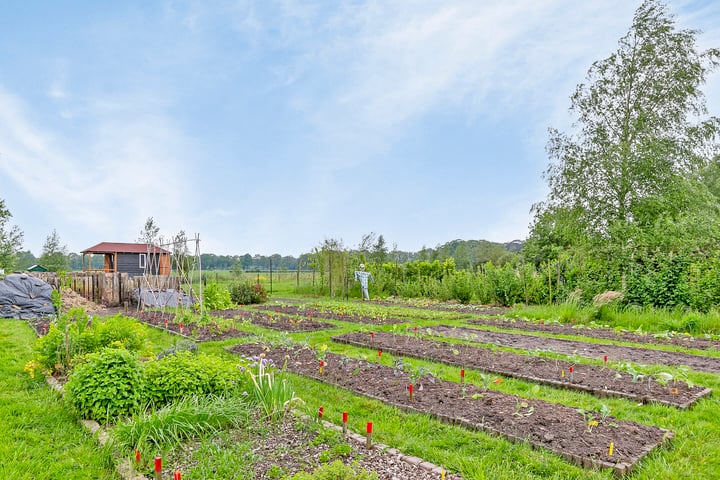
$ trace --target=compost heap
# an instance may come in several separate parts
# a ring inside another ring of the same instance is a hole
[[[25,319],[50,316],[56,312],[51,299],[52,286],[38,278],[23,274],[11,274],[6,276],[4,280],[0,281],[0,318],[10,318]]]

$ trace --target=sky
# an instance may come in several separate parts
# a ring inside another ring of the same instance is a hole
[[[165,241],[181,231],[200,240],[200,253],[299,256],[332,239],[354,249],[366,234],[382,235],[388,248],[414,252],[458,239],[503,242],[528,238],[532,205],[545,199],[548,189],[542,175],[549,162],[546,150],[549,127],[571,132],[570,97],[593,63],[610,55],[627,32],[640,1],[614,0],[340,0],[54,1],[0,0],[0,169],[0,196],[12,215],[6,227],[17,225],[24,233],[23,248],[38,256],[53,230],[68,251],[78,253],[100,242],[135,242],[151,216]],[[720,1],[668,0],[679,28],[699,29],[698,48],[720,47]],[[714,71],[704,88],[710,113],[720,116],[720,73]]]

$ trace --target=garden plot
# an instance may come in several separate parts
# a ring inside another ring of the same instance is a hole
[[[526,320],[497,317],[472,319],[467,322],[473,325],[492,326],[505,329],[512,329],[557,334],[584,336],[593,338],[645,344],[669,345],[685,347],[690,349],[707,350],[713,349],[720,350],[720,340],[712,338],[697,337],[685,334],[666,332],[661,334],[655,333],[633,331],[603,327],[597,327],[578,324],[564,324],[556,322],[548,322],[544,321],[536,322]]]
[[[332,324],[301,317],[275,313],[265,313],[241,309],[231,309],[227,310],[222,310],[212,311],[211,315],[217,317],[242,321],[248,321],[252,324],[275,330],[287,332],[305,332],[336,328],[336,326]]]
[[[711,394],[710,389],[695,385],[690,385],[684,381],[662,375],[645,377],[635,372],[622,371],[602,366],[578,364],[537,355],[526,355],[509,352],[497,351],[487,348],[463,345],[456,345],[408,336],[375,331],[370,335],[363,333],[350,333],[334,337],[332,341],[363,347],[378,349],[391,354],[429,360],[466,368],[470,368],[557,387],[588,392],[600,397],[609,396],[626,398],[641,402],[655,402],[685,409],[702,398]]]
[[[237,329],[231,324],[220,322],[201,323],[177,321],[175,313],[146,311],[136,314],[128,315],[152,327],[163,329],[171,333],[187,337],[199,342],[224,340],[230,338],[236,338],[247,336],[247,333]]]
[[[268,347],[257,344],[245,344],[227,348],[232,352],[246,356],[264,355],[279,365],[285,364],[288,371],[341,387],[399,408],[429,414],[448,422],[502,436],[513,441],[526,442],[535,447],[547,449],[578,465],[588,468],[610,468],[620,475],[630,472],[638,461],[654,449],[673,437],[673,433],[665,429],[614,418],[606,412],[579,411],[570,407],[493,391],[468,384],[448,382],[427,375],[417,378],[406,372],[376,363],[324,352],[323,364],[319,364],[317,352],[308,348]],[[321,375],[319,365],[324,367]]]
[[[720,373],[720,357],[701,356],[682,352],[667,351],[638,347],[591,343],[580,341],[527,334],[509,333],[442,325],[430,328],[424,328],[423,332],[431,334],[462,339],[477,342],[494,344],[499,346],[530,350],[542,349],[551,352],[569,355],[576,355],[601,360],[606,356],[617,361],[630,361],[638,364],[653,365],[685,366],[694,370],[716,374]]]
[[[319,318],[337,320],[354,323],[376,325],[397,324],[406,322],[406,320],[363,315],[339,311],[337,312],[303,306],[291,305],[286,305],[268,305],[256,306],[255,308],[259,310],[265,310],[288,315],[296,315],[303,318]]]

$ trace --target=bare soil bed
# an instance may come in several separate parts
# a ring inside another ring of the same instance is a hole
[[[410,374],[383,365],[330,353],[326,353],[324,373],[320,376],[316,351],[306,348],[268,347],[256,344],[243,344],[227,348],[231,352],[246,356],[264,355],[281,366],[288,355],[287,369],[292,372],[334,385],[402,409],[430,414],[445,421],[505,437],[512,441],[527,442],[532,446],[549,450],[576,464],[589,468],[613,468],[618,475],[628,473],[638,461],[654,449],[673,437],[673,433],[661,428],[618,419],[610,416],[602,417],[598,411],[592,415],[598,424],[588,424],[588,416],[580,413],[574,408],[483,389],[473,385],[448,382],[428,376],[416,380],[414,397],[411,402],[409,394]]]
[[[376,325],[397,324],[407,322],[405,320],[394,318],[389,318],[373,317],[350,313],[333,312],[306,306],[288,305],[263,305],[255,307],[260,310],[265,310],[288,315],[295,315],[305,318],[319,318],[337,320],[355,323]]]
[[[275,330],[287,332],[305,332],[336,328],[334,324],[289,315],[274,313],[264,313],[250,310],[240,309],[231,309],[227,310],[216,310],[209,313],[215,317],[238,320],[239,321],[248,321],[252,324]]]
[[[527,320],[499,317],[471,319],[468,323],[473,325],[492,326],[505,329],[514,329],[547,333],[583,336],[602,339],[645,344],[670,345],[679,346],[690,349],[707,350],[713,349],[720,350],[720,340],[711,338],[698,337],[670,332],[662,334],[654,334],[646,332],[640,333],[628,330],[589,326],[580,324],[565,324],[554,322],[536,322]]]
[[[571,363],[544,357],[518,354],[510,352],[496,351],[486,348],[463,345],[456,345],[403,335],[399,335],[383,332],[375,332],[372,337],[364,333],[351,333],[331,338],[337,342],[377,349],[395,355],[426,359],[464,368],[471,368],[562,388],[585,391],[601,397],[608,396],[622,397],[645,403],[656,402],[680,408],[687,408],[701,398],[711,395],[711,390],[697,385],[690,387],[687,383],[679,381],[662,384],[652,377],[640,381],[634,380],[632,375],[615,369],[592,365]]]
[[[405,300],[394,301],[390,300],[376,300],[372,302],[386,306],[391,306],[411,308],[415,308],[425,310],[429,310],[449,312],[455,312],[465,314],[494,315],[500,315],[509,311],[509,307],[502,307],[486,305],[457,303],[449,302],[440,302],[423,300],[419,302],[409,302]]]
[[[529,350],[541,349],[547,351],[568,355],[576,355],[601,360],[607,355],[612,361],[629,361],[640,364],[649,365],[655,364],[677,366],[685,366],[694,370],[716,374],[720,373],[720,357],[701,356],[688,353],[653,349],[649,348],[593,343],[528,334],[506,333],[470,328],[455,327],[446,325],[442,325],[423,330],[434,335],[439,335],[507,347]]]
[[[439,480],[440,474],[427,463],[421,465],[398,451],[393,449],[376,446],[368,450],[365,443],[354,434],[348,434],[344,442],[351,448],[343,451],[342,455],[332,453],[332,447],[323,441],[318,441],[317,430],[306,424],[312,420],[288,416],[277,426],[262,425],[255,429],[238,431],[235,438],[227,439],[228,443],[241,442],[250,438],[255,445],[252,451],[252,478],[256,480],[278,479],[279,472],[286,477],[302,471],[312,471],[326,463],[339,460],[348,465],[354,464],[360,468],[377,473],[379,480]],[[176,452],[167,460],[174,470],[187,471],[198,462],[189,455],[197,446],[189,445],[186,449]],[[463,480],[459,474],[446,473],[446,480]],[[325,423],[330,428],[336,428],[333,424]],[[153,474],[148,467],[148,477]],[[162,478],[170,479],[169,473]]]

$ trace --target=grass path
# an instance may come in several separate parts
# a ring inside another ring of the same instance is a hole
[[[32,356],[32,345],[36,337],[25,321],[0,319],[0,431],[3,437],[0,443],[0,479],[31,480],[119,479],[109,456],[66,409],[58,393],[50,389],[42,377],[31,378],[22,368]]]

